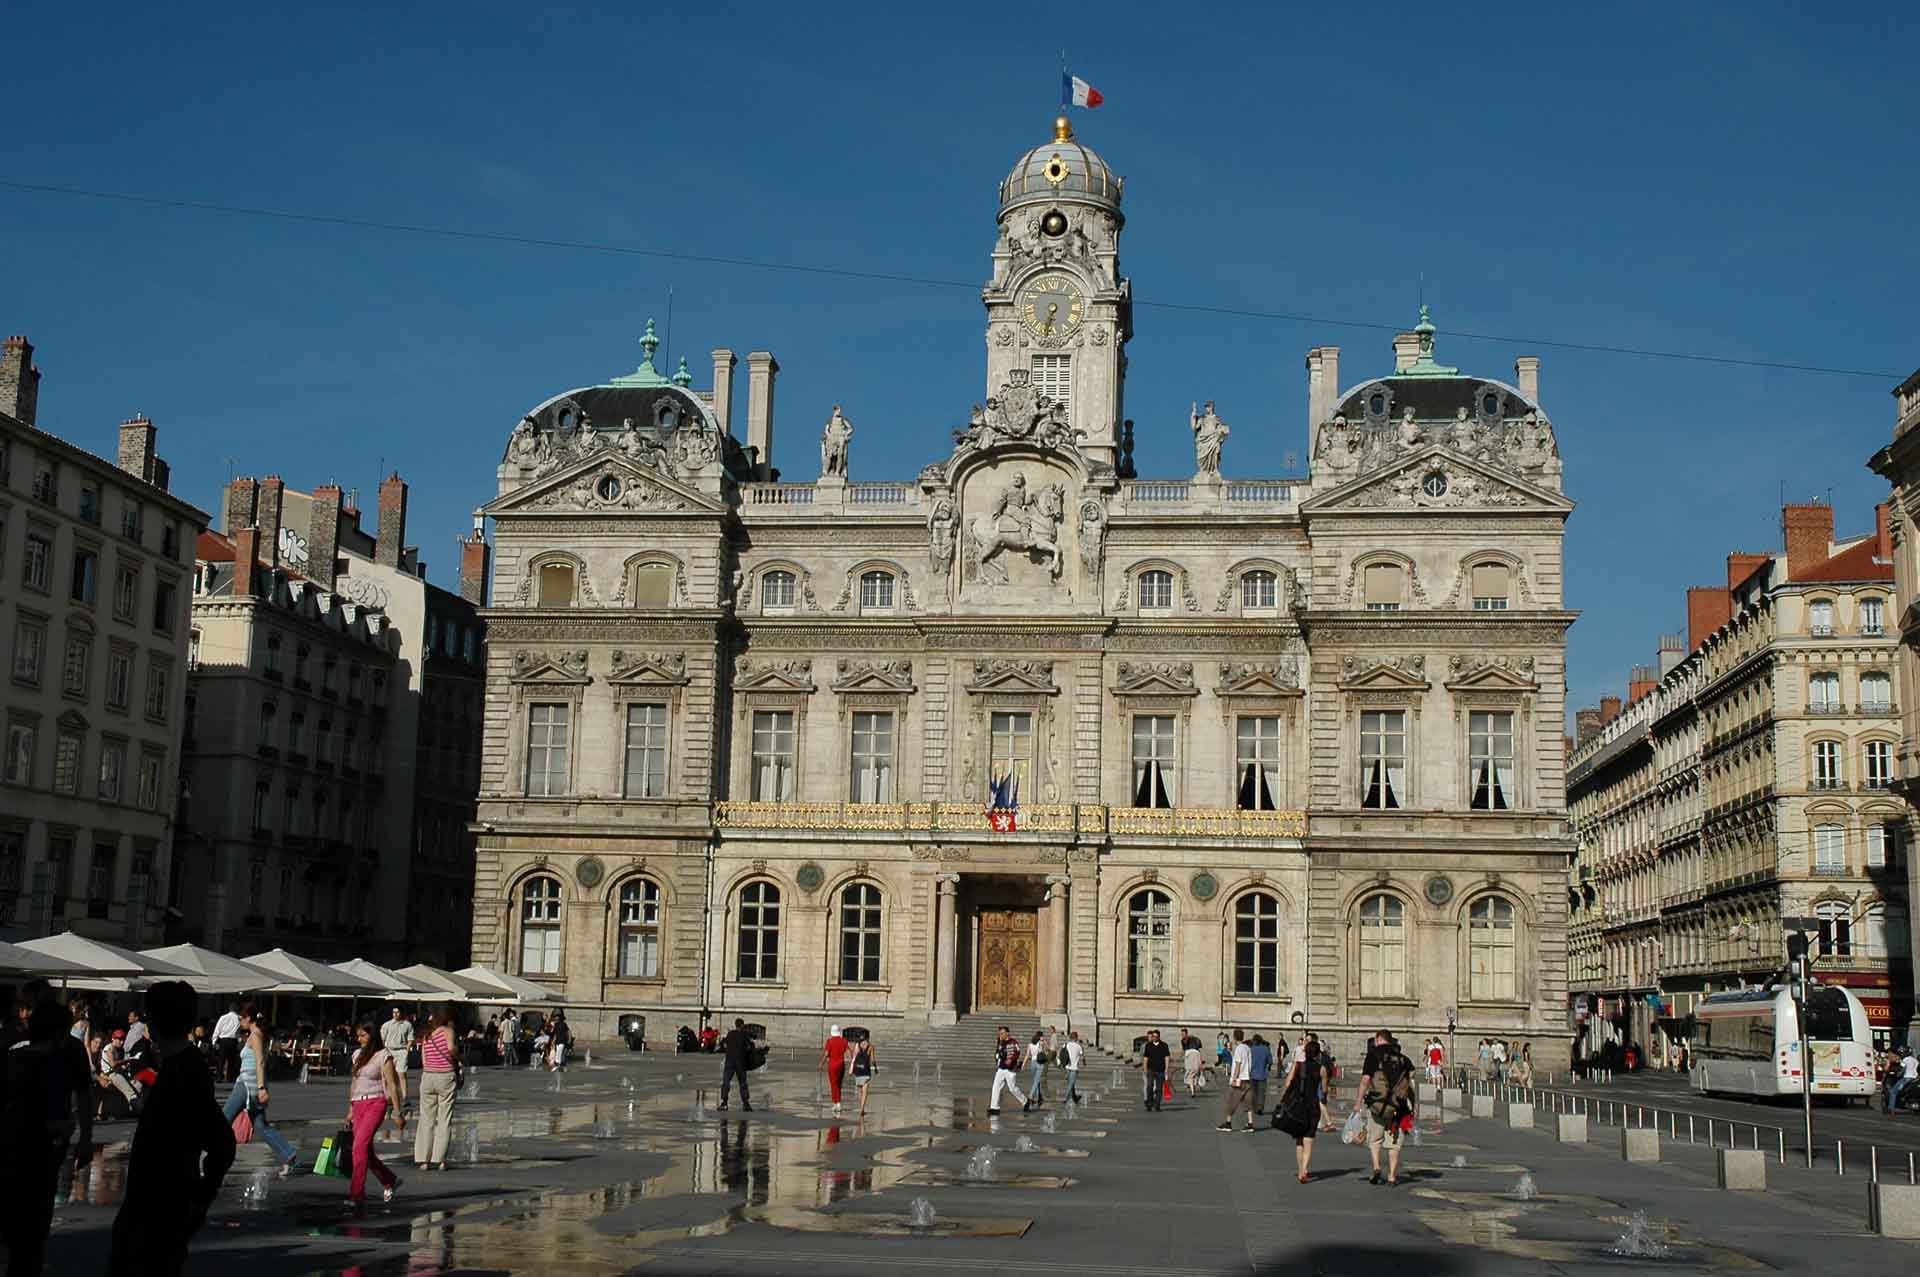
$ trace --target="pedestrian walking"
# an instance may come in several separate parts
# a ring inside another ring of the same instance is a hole
[[[852,1050],[848,1065],[849,1074],[854,1082],[859,1100],[858,1116],[865,1117],[869,1091],[876,1067],[873,1045],[870,1037],[862,1037]]]
[[[241,1004],[239,1014],[243,1038],[240,1050],[240,1072],[223,1108],[223,1117],[231,1126],[243,1111],[247,1114],[253,1133],[267,1143],[280,1177],[287,1178],[297,1166],[297,1149],[270,1124],[268,1117],[269,1093],[267,1074],[268,1052],[265,1029],[258,1021],[255,1002],[247,1001]]]
[[[1291,1060],[1275,1110],[1274,1125],[1294,1138],[1296,1146],[1297,1181],[1302,1184],[1308,1183],[1314,1141],[1322,1119],[1321,1095],[1323,1083],[1321,1050],[1317,1040],[1307,1039],[1298,1057]]]
[[[1477,1049],[1477,1062],[1478,1076],[1483,1080],[1491,1079],[1492,1073],[1492,1050],[1490,1041],[1484,1038],[1479,1041]]]
[[[1510,1078],[1517,1087],[1530,1088],[1534,1085],[1534,1072],[1530,1052],[1530,1044],[1522,1042],[1518,1057],[1511,1066]]]
[[[1061,1048],[1065,1072],[1067,1102],[1076,1104],[1080,1102],[1077,1090],[1077,1078],[1084,1056],[1084,1048],[1077,1031],[1071,1031]]]
[[[1166,1092],[1168,1067],[1171,1051],[1169,1045],[1161,1039],[1159,1029],[1150,1029],[1141,1050],[1141,1065],[1145,1078],[1145,1108],[1149,1111],[1161,1111],[1163,1098]]]
[[[1425,1054],[1429,1081],[1435,1085],[1442,1084],[1444,1076],[1444,1049],[1439,1039],[1436,1037],[1429,1039]]]
[[[563,1009],[554,1013],[549,1030],[549,1068],[555,1072],[563,1072],[573,1053],[572,1032]],[[744,1099],[745,1084],[743,1080],[742,1089]]]
[[[743,1110],[752,1112],[748,1081],[749,1066],[752,1050],[752,1038],[747,1030],[743,1019],[736,1018],[733,1029],[722,1039],[723,1067],[722,1091],[718,1108],[725,1111],[728,1107],[731,1086],[737,1078]]]
[[[239,1038],[241,1033],[238,1002],[233,1002],[217,1020],[213,1032],[213,1046],[220,1073],[220,1081],[234,1082],[239,1076]]]
[[[1490,1049],[1493,1077],[1496,1082],[1505,1082],[1508,1059],[1508,1045],[1505,1040],[1496,1039],[1492,1043]]]
[[[1388,1155],[1386,1185],[1398,1186],[1403,1133],[1413,1114],[1412,1065],[1388,1031],[1382,1028],[1374,1036],[1374,1042],[1365,1059],[1356,1105],[1365,1107],[1368,1117],[1368,1145],[1372,1171],[1368,1183],[1381,1184],[1380,1154],[1384,1147]]]
[[[422,1072],[413,1162],[418,1170],[445,1170],[454,1105],[463,1079],[463,1066],[448,1012],[438,1010],[430,1017],[427,1036],[421,1040]]]
[[[1008,1091],[1021,1103],[1023,1112],[1033,1107],[1030,1099],[1018,1086],[1018,1071],[1021,1065],[1023,1054],[1022,1048],[1005,1025],[998,1027],[996,1038],[995,1070],[990,1091],[989,1116],[998,1116],[1000,1112],[1000,1098],[1003,1091]]]
[[[184,1271],[190,1239],[200,1229],[235,1157],[235,1138],[229,1125],[216,1116],[212,1075],[189,1036],[197,994],[186,982],[166,981],[151,986],[146,993],[149,1038],[158,1063],[157,1078],[148,1093],[129,1151],[124,1195],[112,1229],[109,1271],[114,1277],[179,1274]]]
[[[45,992],[37,995],[28,1019],[28,1040],[7,1051],[3,1057],[5,1085],[0,1094],[0,1237],[9,1254],[9,1272],[37,1277],[42,1271],[55,1200],[69,1196],[74,1169],[92,1159],[93,1079],[83,1044],[70,1035],[71,1013]]]
[[[1262,1035],[1256,1034],[1250,1039],[1252,1103],[1255,1115],[1264,1115],[1267,1085],[1273,1062],[1273,1052]]]
[[[829,1034],[823,1046],[819,1067],[826,1075],[829,1084],[833,1113],[838,1116],[842,1111],[843,1080],[846,1073],[846,1063],[849,1046],[840,1026],[836,1024],[830,1026]]]
[[[1236,1028],[1233,1032],[1228,1067],[1224,1119],[1215,1129],[1230,1133],[1234,1128],[1234,1115],[1245,1109],[1244,1133],[1253,1133],[1255,1126],[1253,1121],[1251,1076],[1252,1060],[1251,1049],[1245,1038],[1244,1030]]]
[[[1920,1056],[1903,1047],[1898,1049],[1899,1061],[1897,1066],[1890,1066],[1888,1071],[1889,1085],[1887,1089],[1885,1111],[1889,1117],[1897,1114],[1901,1094],[1920,1077]]]
[[[1036,1106],[1043,1103],[1043,1082],[1049,1061],[1049,1053],[1046,1046],[1043,1032],[1036,1030],[1025,1050],[1024,1059],[1028,1074],[1029,1106]]]
[[[349,1185],[348,1204],[357,1210],[364,1205],[365,1180],[370,1170],[383,1186],[383,1201],[391,1202],[402,1183],[373,1151],[374,1138],[390,1110],[395,1114],[395,1124],[403,1134],[406,1126],[405,1112],[401,1112],[401,1083],[391,1054],[383,1045],[372,1020],[360,1024],[355,1032],[358,1049],[351,1063],[348,1120],[352,1133],[353,1166]]]
[[[1198,1039],[1189,1039],[1189,1044],[1183,1052],[1183,1065],[1185,1084],[1190,1098],[1197,1098],[1204,1062]]]

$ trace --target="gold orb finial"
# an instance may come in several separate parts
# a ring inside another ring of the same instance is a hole
[[[1054,123],[1055,135],[1055,141],[1060,142],[1070,141],[1074,137],[1069,117],[1063,114],[1056,118]]]

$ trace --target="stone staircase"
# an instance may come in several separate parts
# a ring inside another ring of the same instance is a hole
[[[997,1029],[1004,1024],[1023,1045],[1043,1026],[1040,1018],[1031,1014],[980,1012],[962,1016],[954,1026],[925,1028],[897,1040],[876,1040],[875,1047],[884,1067],[895,1071],[910,1070],[915,1061],[920,1061],[924,1077],[939,1064],[947,1081],[976,1078],[984,1085],[991,1077]],[[1103,1090],[1115,1065],[1126,1066],[1126,1059],[1088,1044],[1082,1067],[1083,1086],[1097,1081]]]

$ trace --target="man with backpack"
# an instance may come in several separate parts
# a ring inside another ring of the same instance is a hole
[[[1403,1133],[1411,1123],[1414,1110],[1413,1066],[1389,1031],[1382,1029],[1377,1031],[1365,1058],[1356,1104],[1365,1108],[1368,1126],[1368,1146],[1371,1164],[1370,1184],[1381,1184],[1380,1154],[1383,1147],[1388,1151],[1387,1186],[1398,1186]]]

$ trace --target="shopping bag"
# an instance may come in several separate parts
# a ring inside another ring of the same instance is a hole
[[[1366,1139],[1366,1118],[1358,1108],[1348,1116],[1342,1128],[1341,1139],[1343,1143],[1351,1145],[1363,1144]]]
[[[251,1142],[254,1136],[254,1124],[248,1109],[242,1108],[232,1123],[233,1136],[237,1144],[243,1145]]]
[[[315,1173],[340,1178],[350,1178],[352,1171],[352,1131],[347,1128],[342,1128],[333,1135],[323,1139],[315,1165]]]
[[[1173,1097],[1173,1089],[1170,1081],[1163,1080],[1163,1100],[1171,1100]]]

